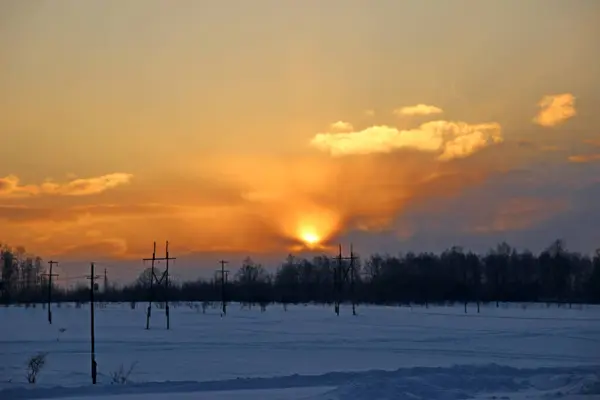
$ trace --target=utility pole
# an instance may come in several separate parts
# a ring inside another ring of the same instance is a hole
[[[350,291],[352,306],[352,312],[353,316],[356,316],[356,310],[355,287],[355,263],[354,263],[357,257],[355,255],[353,251],[353,246],[351,243],[350,250],[350,267],[349,271],[350,277]]]
[[[166,261],[165,276],[164,274],[165,282],[165,310],[167,326],[167,330],[171,329],[170,328],[170,324],[169,302],[169,259],[170,261],[168,246],[169,248],[169,243],[170,242],[166,241],[165,256]]]
[[[150,321],[152,304],[153,298],[153,287],[155,276],[154,267],[156,259],[156,242],[154,242],[153,247],[153,253],[151,259],[143,259],[143,261],[151,260],[151,271],[149,291],[149,301],[147,310],[146,321],[146,330],[149,330],[149,325]]]
[[[168,300],[169,278],[169,260],[176,260],[176,258],[169,257],[168,247],[169,243],[167,240],[166,245],[166,256],[161,258],[156,258],[156,242],[154,242],[152,258],[143,259],[143,261],[151,261],[150,294],[149,303],[147,311],[146,327],[147,331],[149,328],[154,291],[153,292],[154,281],[158,285],[162,285],[163,281],[165,282],[166,293],[165,294],[165,303],[166,305],[165,310],[167,322],[167,329],[170,329],[170,320]],[[166,269],[163,273],[160,280],[156,275],[154,266],[156,261],[166,261]]]
[[[340,243],[338,256],[333,258],[338,262],[334,267],[334,290],[335,296],[334,311],[339,317],[340,311],[340,307],[344,281],[350,279],[350,292],[352,299],[352,309],[353,315],[356,315],[355,286],[355,261],[358,257],[354,254],[352,244],[350,248],[351,253],[349,257],[343,257],[341,244]],[[344,260],[350,260],[349,267],[346,269],[343,264]]]
[[[225,316],[227,311],[227,307],[226,296],[225,287],[227,279],[227,276],[229,272],[228,270],[225,270],[225,265],[229,262],[225,260],[220,260],[221,268],[218,272],[219,274],[220,272],[221,292],[222,310],[223,316]]]
[[[468,299],[467,289],[466,288],[468,288],[468,279],[466,267],[463,267],[463,280],[465,288],[464,293],[463,292],[464,302],[464,310],[465,314],[467,313]]]
[[[92,383],[95,385],[97,382],[97,364],[95,358],[95,301],[94,293],[98,287],[95,281],[100,276],[95,275],[94,268],[94,264],[92,261],[90,275],[86,278],[90,280],[90,299],[91,333],[91,369]]]
[[[108,288],[108,281],[107,274],[107,270],[105,267],[104,272],[104,277],[103,288],[103,292],[106,293]]]
[[[48,316],[48,320],[49,324],[52,324],[52,313],[51,309],[52,297],[52,278],[58,276],[58,274],[53,274],[53,265],[58,265],[57,261],[50,260],[52,261],[48,261],[49,267],[49,273],[42,275],[48,277],[48,296],[47,300]]]
[[[343,263],[342,250],[342,246],[343,245],[339,244],[339,253],[337,257],[337,265],[334,269],[334,297],[335,295],[334,304],[334,311],[338,317],[340,313],[340,308],[342,285],[342,273]]]
[[[104,268],[104,272],[103,289],[103,294],[102,298],[104,306],[106,306],[107,302],[109,301],[108,290],[108,283],[107,270],[108,269]]]

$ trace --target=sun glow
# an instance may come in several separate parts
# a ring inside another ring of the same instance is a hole
[[[291,240],[289,251],[298,252],[309,250],[321,250],[326,247],[329,240],[339,231],[340,223],[340,216],[337,211],[314,204],[306,202],[294,204],[278,220],[281,224],[281,231],[282,235]]]
[[[307,230],[309,229],[302,231],[300,234],[300,238],[305,244],[309,246],[313,246],[317,245],[320,241],[321,239],[318,234],[313,231],[314,230]]]

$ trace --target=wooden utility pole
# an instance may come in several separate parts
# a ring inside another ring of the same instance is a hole
[[[225,265],[229,262],[225,260],[220,260],[221,267],[222,268],[216,272],[220,273],[221,292],[222,312],[223,316],[225,316],[227,311],[226,293],[225,288],[227,280],[227,276],[229,272],[228,270],[225,270]]]
[[[149,301],[147,309],[146,328],[148,331],[150,322],[151,312],[153,297],[153,287],[155,275],[154,269],[156,258],[156,241],[153,244],[153,253],[151,259],[143,259],[143,261],[151,260],[151,271],[149,291]]]
[[[166,240],[165,255],[166,264],[164,276],[165,280],[165,310],[167,326],[167,330],[171,329],[170,328],[170,324],[169,301],[169,260],[172,258],[169,258],[169,242]]]
[[[349,257],[344,257],[342,254],[342,247],[340,243],[338,255],[334,258],[337,262],[334,268],[334,311],[339,317],[340,311],[340,307],[343,291],[343,281],[350,280],[350,292],[352,299],[352,309],[353,315],[356,315],[355,286],[355,262],[357,258],[353,252],[353,246],[351,245],[350,249],[351,253]],[[349,260],[350,262],[348,268],[344,268],[344,260]]]
[[[99,276],[95,275],[94,267],[94,263],[92,261],[90,275],[86,278],[90,280],[90,313],[91,321],[90,319],[91,337],[91,371],[92,383],[95,384],[97,383],[97,364],[95,358],[95,301],[94,292],[99,288],[95,281]]]
[[[334,268],[334,309],[335,313],[339,316],[340,312],[341,294],[342,288],[342,275],[343,261],[342,250],[342,246],[340,243],[339,248],[339,253],[337,257],[337,264]]]
[[[48,319],[49,324],[52,324],[52,313],[51,309],[52,297],[52,288],[53,290],[52,282],[52,278],[58,276],[58,274],[53,274],[53,265],[58,265],[57,261],[50,260],[52,261],[48,261],[49,267],[49,273],[41,275],[48,277],[48,295],[47,299]]]
[[[355,287],[355,261],[357,257],[355,257],[352,244],[351,243],[350,250],[350,268],[348,273],[350,274],[350,293],[352,305],[352,313],[355,317],[356,315],[356,310]]]
[[[468,281],[468,277],[467,273],[466,266],[463,266],[463,279],[464,287],[463,291],[464,303],[464,310],[465,314],[467,313],[468,299],[468,286],[469,288]]]
[[[143,261],[151,261],[150,294],[149,302],[147,311],[146,328],[148,331],[150,324],[151,310],[154,297],[154,281],[158,285],[162,285],[163,281],[165,282],[165,309],[167,324],[167,329],[170,329],[170,317],[168,300],[169,280],[169,260],[176,260],[176,258],[169,257],[169,252],[168,248],[169,244],[167,240],[166,245],[166,256],[161,258],[156,258],[156,242],[154,242],[152,258],[143,259]],[[157,277],[155,271],[155,261],[166,261],[166,268],[160,278]]]

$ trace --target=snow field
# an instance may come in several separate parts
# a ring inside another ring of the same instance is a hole
[[[264,313],[258,308],[243,309],[237,304],[230,304],[227,316],[221,317],[219,308],[209,308],[204,315],[200,307],[181,304],[171,308],[171,331],[166,331],[164,310],[153,309],[150,331],[145,329],[145,304],[139,303],[133,311],[128,304],[112,304],[96,309],[96,349],[100,386],[90,387],[89,304],[78,308],[72,305],[53,306],[54,325],[48,324],[44,308],[0,307],[0,398],[52,398],[90,394],[109,396],[113,400],[170,393],[168,398],[177,399],[174,393],[203,395],[226,396],[229,390],[232,399],[240,398],[242,391],[250,390],[263,400],[272,398],[255,391],[269,390],[273,396],[295,399],[299,390],[310,391],[302,398],[335,399],[363,399],[396,398],[449,399],[472,398],[482,393],[532,393],[542,395],[595,393],[600,363],[600,308],[592,306],[575,306],[571,309],[543,304],[484,306],[478,315],[473,304],[465,315],[462,305],[443,307],[396,307],[360,306],[358,316],[354,317],[346,306],[338,318],[330,307],[317,305],[288,306],[287,312],[279,305],[270,305]],[[24,381],[26,360],[38,352],[48,352],[47,363],[33,389]],[[135,362],[130,385],[110,385],[110,374],[123,365],[126,369]]]

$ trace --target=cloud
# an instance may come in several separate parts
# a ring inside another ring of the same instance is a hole
[[[538,104],[540,110],[537,115],[533,120],[534,123],[544,127],[552,127],[560,124],[576,115],[575,104],[575,97],[569,93],[563,93],[565,94],[550,95],[543,97]]]
[[[558,152],[562,150],[562,148],[556,145],[548,144],[540,144],[533,141],[524,139],[521,139],[513,142],[518,147],[525,150],[533,150],[537,151],[541,153],[549,153]]]
[[[62,206],[58,205],[53,207],[37,206],[11,205],[0,205],[0,220],[15,223],[27,224],[31,223],[48,222],[54,223],[58,222],[81,221],[85,219],[98,218],[105,220],[113,218],[121,220],[125,218],[144,218],[166,216],[171,216],[181,214],[192,213],[196,208],[185,206],[145,203],[131,203],[129,204],[97,204],[77,206]]]
[[[592,139],[588,140],[585,140],[584,143],[595,147],[600,147],[600,139]]]
[[[350,123],[342,121],[338,121],[330,125],[330,129],[333,131],[340,132],[352,131],[354,129],[352,125]]]
[[[489,215],[485,215],[477,221],[469,225],[468,229],[475,233],[507,232],[528,229],[540,223],[549,219],[556,214],[565,210],[567,205],[562,201],[555,199],[550,200],[531,197],[517,198],[508,199],[499,204],[494,208],[490,209]]]
[[[18,186],[19,180],[16,176],[12,175],[10,175],[3,178],[0,178],[0,195],[6,195],[12,193]]]
[[[568,157],[568,161],[572,163],[586,163],[599,162],[600,160],[600,154],[589,154],[587,155],[575,155]]]
[[[489,145],[502,142],[503,138],[500,124],[494,123],[470,124],[463,122],[455,122],[439,120],[425,123],[414,129],[400,130],[394,127],[382,125],[369,127],[361,131],[339,133],[335,132],[325,133],[320,133],[313,137],[310,144],[319,150],[329,153],[333,156],[342,156],[355,154],[389,153],[396,150],[406,149],[435,154],[439,160],[446,161],[457,158],[464,158]]]
[[[4,205],[0,204],[0,221],[16,223],[54,222],[63,222],[74,218],[74,215],[65,214],[61,209],[46,207],[30,207],[22,205]]]
[[[378,235],[378,241],[388,243],[386,251],[390,248],[420,251],[441,251],[453,245],[483,251],[504,240],[516,245],[537,248],[543,247],[562,234],[560,225],[553,225],[552,231],[544,232],[543,239],[537,234],[532,234],[545,224],[572,209],[572,201],[568,196],[577,190],[564,186],[564,176],[554,182],[548,182],[546,170],[535,171],[515,169],[504,172],[487,172],[481,175],[480,179],[466,183],[462,181],[465,175],[461,173],[455,180],[457,186],[453,196],[448,196],[448,188],[441,192],[429,192],[412,200],[388,227],[384,237]],[[432,183],[431,189],[435,189],[436,185],[447,181],[449,177],[443,177]],[[550,175],[557,177],[556,171],[552,171]],[[368,242],[377,248],[378,243]],[[349,237],[357,237],[352,232]]]
[[[561,151],[561,148],[559,146],[555,145],[543,145],[538,149],[543,152],[556,152]]]
[[[506,151],[515,151],[509,146],[498,146],[491,151],[452,162],[439,162],[440,158],[458,157],[472,150],[473,144],[469,141],[447,146],[460,136],[483,132],[491,137],[491,143],[501,140],[500,126],[489,125],[491,133],[484,130],[485,124],[473,125],[457,122],[434,122],[430,125],[423,125],[411,131],[415,145],[399,157],[385,152],[373,153],[361,156],[333,157],[320,152],[299,155],[261,156],[259,163],[254,155],[222,154],[191,161],[183,167],[181,175],[136,176],[136,184],[124,190],[112,191],[102,196],[103,203],[98,205],[96,197],[77,196],[67,197],[37,196],[6,200],[0,208],[1,241],[13,244],[23,244],[31,251],[40,255],[61,254],[61,259],[90,257],[97,253],[109,253],[118,258],[132,258],[151,250],[152,242],[168,240],[177,248],[177,257],[183,252],[218,253],[237,252],[241,254],[259,255],[288,252],[297,247],[299,232],[312,231],[324,239],[324,245],[336,244],[343,234],[356,229],[371,232],[384,232],[398,217],[431,199],[449,199],[467,189],[482,184],[495,169],[515,162],[515,158],[507,155]],[[424,133],[432,135],[435,146],[422,145],[418,138]],[[414,150],[414,146],[423,147],[425,151]]]
[[[98,259],[119,258],[124,256],[128,249],[126,240],[120,239],[102,239],[97,241],[92,240],[88,242],[81,244],[72,245],[58,251],[59,252],[49,253],[54,256],[59,256],[74,259],[79,259],[83,258],[90,259]]]
[[[21,197],[45,195],[70,196],[84,196],[98,194],[110,189],[129,183],[133,177],[131,174],[121,173],[114,173],[96,177],[74,179],[65,183],[57,183],[50,181],[37,185],[21,185],[18,177],[11,175],[0,179],[0,197]]]
[[[416,104],[418,105],[404,107],[394,110],[394,114],[401,116],[421,116],[439,114],[443,113],[443,110],[440,108],[435,106],[422,104]]]
[[[368,117],[374,117],[375,115],[375,111],[371,109],[368,109],[364,111],[365,116]]]
[[[533,141],[524,139],[521,139],[516,141],[517,146],[527,148],[533,148],[535,147],[535,143]]]

